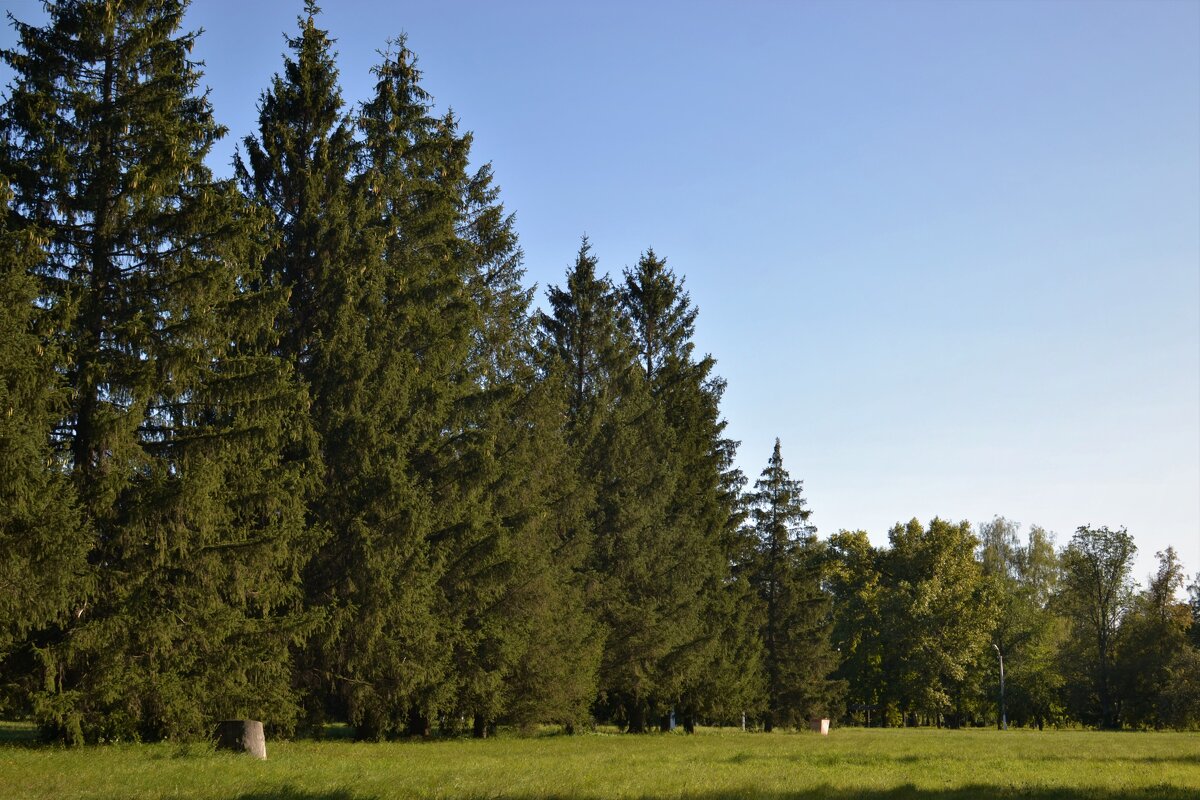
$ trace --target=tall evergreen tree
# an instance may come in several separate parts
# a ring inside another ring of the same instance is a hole
[[[765,656],[761,638],[762,614],[755,584],[757,540],[752,529],[745,524],[748,513],[744,495],[746,480],[743,473],[733,466],[737,443],[723,438],[718,445],[721,478],[717,504],[729,514],[720,532],[719,549],[726,556],[727,575],[716,588],[707,594],[706,620],[714,638],[707,663],[702,667],[701,680],[688,699],[693,700],[686,709],[685,726],[697,716],[717,722],[738,723],[747,717],[756,718],[765,710],[766,687],[763,663]]]
[[[662,407],[654,402],[649,383],[639,368],[627,319],[620,314],[617,293],[606,276],[600,278],[585,239],[564,288],[550,290],[551,314],[542,316],[543,348],[559,360],[567,387],[567,440],[577,453],[580,482],[584,488],[586,534],[592,541],[587,567],[597,586],[590,596],[593,612],[606,633],[599,673],[600,714],[622,723],[632,732],[646,731],[654,713],[679,694],[680,681],[668,671],[668,661],[687,641],[688,631],[671,624],[678,605],[687,610],[689,602],[671,597],[671,567],[678,555],[668,551],[670,540],[663,530],[675,478],[666,460],[657,456],[673,446]]]
[[[322,489],[309,498],[310,516],[330,537],[309,567],[306,580],[310,602],[328,611],[329,623],[301,657],[301,679],[312,693],[314,723],[327,713],[349,719],[366,739],[427,730],[435,714],[452,702],[451,653],[460,631],[441,582],[448,568],[446,548],[438,544],[460,529],[466,508],[458,479],[462,455],[454,441],[464,431],[462,401],[469,388],[468,362],[475,317],[469,290],[472,272],[462,252],[462,186],[470,144],[446,121],[433,117],[410,51],[398,41],[375,69],[375,93],[353,120],[342,102],[331,38],[315,22],[320,9],[310,1],[289,44],[292,54],[260,103],[259,138],[246,138],[248,163],[239,166],[245,187],[272,210],[279,243],[267,259],[267,279],[289,289],[290,314],[284,326],[284,355],[295,363],[313,395],[312,418],[326,469]]]
[[[34,643],[25,637],[31,632],[50,626],[61,627],[87,598],[91,570],[86,562],[89,540],[74,501],[74,488],[64,471],[63,454],[51,447],[51,434],[65,401],[54,321],[37,303],[38,285],[33,273],[43,256],[38,232],[9,217],[10,189],[5,181],[0,184],[0,206],[5,214],[0,220],[0,587],[0,685],[17,712],[28,712],[29,697],[39,681],[29,679]]]
[[[342,420],[341,426],[324,430],[324,449],[337,490],[314,500],[314,510],[330,527],[333,535],[308,572],[311,599],[333,609],[330,626],[307,656],[310,670],[321,678],[319,691],[333,693],[333,711],[344,713],[364,739],[395,735],[408,729],[413,715],[425,719],[449,696],[444,686],[449,666],[445,603],[437,584],[441,568],[429,537],[446,524],[445,504],[436,494],[444,440],[469,344],[466,279],[456,255],[457,194],[440,176],[466,161],[457,140],[433,118],[411,53],[400,39],[375,68],[375,93],[356,118],[362,144],[352,176],[348,174],[348,144],[341,122],[328,128],[328,149],[342,154],[322,181],[350,212],[339,223],[359,219],[360,247],[352,247],[338,234],[339,247],[329,253],[329,265],[347,290],[329,336],[332,356],[356,365],[353,380],[341,379],[338,391],[327,395],[319,413]],[[298,42],[297,61],[321,61],[327,67],[294,69],[326,76],[316,83],[334,92],[327,38],[307,22],[301,38],[322,39],[313,46]]]
[[[543,384],[555,389],[561,416],[557,426],[567,447],[567,460],[562,467],[570,475],[562,482],[560,539],[565,552],[577,559],[571,571],[585,605],[582,624],[594,631],[595,640],[603,644],[604,661],[593,666],[588,706],[596,699],[598,686],[608,710],[620,705],[608,697],[612,667],[606,597],[610,587],[605,577],[613,537],[605,511],[605,476],[610,473],[604,446],[616,431],[613,419],[620,397],[620,381],[628,364],[629,339],[621,327],[615,290],[607,276],[597,275],[597,262],[584,236],[572,268],[568,269],[563,286],[548,288],[549,313],[540,313],[537,339]]]
[[[615,290],[607,276],[597,276],[597,261],[585,236],[563,286],[548,288],[547,296],[551,312],[540,315],[540,347],[548,360],[561,365],[559,372],[566,384],[565,398],[567,431],[572,447],[576,452],[585,453],[591,449],[600,426],[614,398],[614,382],[626,360],[623,350],[629,347],[628,340],[620,327]]]
[[[186,2],[77,0],[52,5],[44,28],[17,23],[19,46],[3,55],[17,77],[4,109],[4,171],[12,178],[16,214],[49,237],[38,268],[43,308],[56,317],[72,404],[56,427],[86,525],[93,533],[89,557],[95,586],[64,627],[39,650],[47,679],[36,710],[46,729],[64,738],[187,735],[205,731],[213,717],[257,715],[286,728],[296,715],[289,687],[286,648],[304,633],[296,608],[298,571],[310,547],[297,496],[303,494],[303,442],[289,420],[305,402],[271,350],[277,294],[254,288],[262,221],[228,183],[214,182],[203,161],[222,131],[198,87],[199,66],[188,58],[196,35],[178,32]]]
[[[463,508],[461,519],[441,545],[448,566],[442,582],[459,636],[455,649],[456,713],[473,718],[473,734],[483,737],[499,718],[526,724],[539,721],[578,722],[593,692],[597,641],[583,607],[582,588],[574,576],[584,552],[570,534],[573,489],[570,475],[560,485],[555,476],[568,468],[562,428],[553,421],[557,391],[539,385],[534,353],[535,323],[528,310],[533,292],[522,287],[523,270],[512,217],[503,210],[489,164],[471,173],[462,170],[453,181],[460,199],[459,256],[467,271],[472,314],[471,347],[466,366],[454,473]],[[471,135],[460,137],[464,154],[470,151]],[[567,678],[558,688],[549,683],[555,674]],[[455,131],[454,118],[445,116],[444,128]],[[532,669],[537,662],[549,666],[545,675]]]
[[[694,357],[694,330],[698,313],[680,279],[652,249],[645,252],[633,268],[625,271],[619,300],[636,350],[641,374],[657,407],[662,411],[672,446],[657,453],[660,463],[671,473],[671,482],[660,487],[667,492],[665,514],[655,534],[666,555],[659,566],[669,568],[663,588],[674,594],[676,605],[666,623],[679,644],[669,658],[669,672],[675,679],[674,693],[661,698],[662,706],[677,706],[689,731],[699,710],[717,701],[718,686],[745,672],[750,665],[729,660],[736,653],[753,660],[753,649],[727,647],[736,637],[736,627],[743,621],[731,594],[730,567],[737,544],[733,532],[742,513],[739,499],[729,485],[740,480],[730,464],[737,444],[723,438],[725,423],[718,408],[726,383],[713,373],[715,362],[711,356]]]
[[[262,100],[259,138],[246,140],[250,166],[240,168],[246,186],[273,209],[281,243],[268,262],[268,276],[291,290],[293,310],[287,353],[311,386],[329,489],[309,499],[311,513],[331,534],[307,573],[310,599],[330,611],[330,624],[305,655],[303,676],[317,698],[329,697],[324,711],[347,716],[365,737],[428,732],[434,721],[474,717],[479,734],[511,711],[513,687],[537,635],[547,632],[549,608],[567,598],[569,570],[554,562],[550,473],[561,449],[538,420],[544,409],[529,359],[530,321],[512,218],[504,213],[488,167],[468,171],[471,140],[451,115],[434,117],[411,51],[398,39],[376,69],[375,93],[356,118],[361,137],[356,144],[343,113],[328,36],[315,25],[316,6],[309,3],[284,74]],[[546,705],[525,704],[522,714],[543,714]]]
[[[803,725],[809,718],[829,715],[844,686],[829,677],[838,665],[830,641],[830,600],[822,590],[819,550],[814,527],[808,524],[809,514],[800,481],[793,480],[783,465],[780,442],[777,438],[771,458],[756,484],[751,501],[753,525],[758,539],[758,566],[755,580],[765,612],[762,631],[767,679],[767,707],[763,727],[769,732],[775,725]]]

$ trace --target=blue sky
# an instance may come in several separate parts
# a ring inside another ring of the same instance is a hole
[[[683,276],[700,311],[698,341],[729,383],[724,408],[746,474],[758,476],[778,435],[792,476],[802,478],[820,532],[862,527],[879,543],[896,521],[939,516],[981,522],[997,514],[1055,531],[1063,544],[1079,524],[1127,526],[1141,548],[1136,574],[1143,582],[1159,549],[1175,545],[1190,573],[1200,572],[1200,2],[793,2],[329,2],[321,21],[338,41],[345,99],[353,103],[369,96],[369,69],[388,37],[406,31],[440,109],[452,107],[475,136],[475,159],[493,163],[506,206],[516,213],[530,283],[559,283],[586,231],[604,268],[617,275],[651,245]],[[302,2],[196,0],[188,24],[207,29],[197,48],[218,118],[231,129],[214,165],[223,172],[235,140],[254,129],[257,97],[281,63],[284,32],[293,32]],[[38,20],[39,2],[8,2],[18,19]]]

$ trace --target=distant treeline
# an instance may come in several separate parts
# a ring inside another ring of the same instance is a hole
[[[471,140],[451,114],[436,115],[403,37],[382,53],[372,97],[350,106],[341,97],[331,43],[309,1],[281,70],[260,98],[258,132],[243,139],[232,180],[215,180],[204,158],[222,135],[190,55],[196,34],[181,32],[185,0],[67,0],[51,4],[44,28],[15,22],[20,43],[2,56],[15,76],[0,111],[0,491],[0,714],[34,718],[48,738],[71,742],[203,737],[217,719],[257,717],[283,735],[345,720],[365,739],[555,723],[573,731],[603,720],[633,731],[708,723],[796,726],[817,715],[882,724],[994,724],[999,713],[999,655],[1004,655],[1007,719],[1020,725],[1191,726],[1200,721],[1200,588],[1189,605],[1175,601],[1184,573],[1171,550],[1144,593],[1131,587],[1132,539],[1123,531],[1081,528],[1061,552],[1039,528],[1022,544],[1012,523],[898,525],[887,548],[874,548],[860,531],[817,540],[799,485],[785,471],[779,445],[749,491],[718,408],[725,384],[692,342],[697,313],[679,277],[650,249],[615,281],[601,272],[585,240],[544,313],[535,312],[516,236],[488,168],[469,168]]]

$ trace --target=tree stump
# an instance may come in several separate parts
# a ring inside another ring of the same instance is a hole
[[[217,749],[224,749],[240,752],[245,752],[259,759],[266,759],[265,735],[262,722],[257,720],[226,720],[218,723],[217,734]]]

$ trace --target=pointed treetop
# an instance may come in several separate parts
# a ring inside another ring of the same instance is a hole
[[[808,523],[811,512],[803,495],[803,482],[792,479],[783,464],[780,439],[776,438],[771,459],[754,485],[755,493],[751,496],[754,518],[761,538],[768,539],[807,540],[815,536],[816,528]]]
[[[643,367],[648,378],[652,378],[668,361],[679,364],[689,362],[694,348],[693,339],[698,311],[691,303],[689,293],[683,289],[685,281],[668,268],[666,259],[658,257],[652,247],[648,248],[633,268],[624,271],[624,285],[621,291],[621,301],[633,324],[635,337]]]

